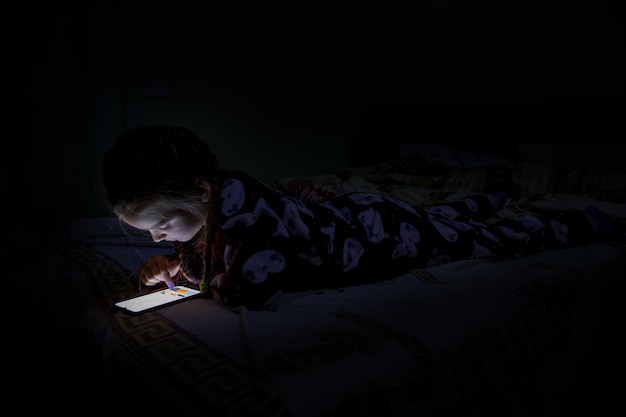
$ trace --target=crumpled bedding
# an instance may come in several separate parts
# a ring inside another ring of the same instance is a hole
[[[550,415],[587,376],[595,364],[607,360],[606,351],[620,326],[619,304],[624,294],[626,243],[610,242],[541,253],[517,260],[470,260],[413,270],[373,284],[289,293],[278,313],[229,309],[215,299],[195,299],[134,317],[113,309],[113,302],[145,292],[135,279],[143,261],[153,254],[173,250],[168,244],[155,244],[146,236],[123,230],[115,218],[70,220],[38,229],[3,253],[10,267],[7,278],[21,314],[9,333],[37,353],[14,379],[13,387],[33,387],[33,379],[51,392],[63,393],[91,386],[92,405],[113,412],[118,398],[140,411],[177,412],[187,415],[276,416],[308,417],[349,415],[370,416]],[[377,191],[420,206],[456,198],[467,193],[512,184],[509,202],[496,216],[539,210],[578,210],[593,204],[620,225],[626,222],[626,203],[620,198],[601,198],[574,190],[546,190],[519,197],[511,178],[492,175],[511,171],[512,164],[471,168],[469,177],[461,178],[463,170],[412,157],[408,160],[350,170],[336,175],[282,178],[275,186],[306,201],[349,191]],[[433,189],[435,183],[453,186]]]
[[[212,415],[227,411],[236,415],[282,415],[305,416],[381,413],[388,415],[447,413],[462,415],[477,411],[473,408],[502,406],[507,415],[534,415],[563,399],[578,380],[585,377],[585,364],[602,360],[602,345],[610,339],[615,304],[622,293],[626,248],[623,244],[599,244],[540,254],[513,261],[471,260],[411,271],[397,277],[374,284],[288,294],[284,306],[279,312],[231,311],[213,299],[196,299],[135,317],[111,309],[113,301],[139,291],[128,267],[135,265],[137,246],[131,252],[134,256],[114,258],[119,249],[114,237],[98,234],[104,245],[89,237],[89,245],[77,241],[57,248],[61,260],[46,270],[48,279],[37,282],[40,296],[30,298],[33,328],[47,326],[38,332],[49,349],[51,334],[73,338],[73,343],[63,339],[61,348],[81,345],[97,363],[104,386],[131,387],[148,385],[162,388],[141,394],[142,403],[159,402],[163,392],[198,415]],[[32,287],[41,272],[37,264],[22,271],[25,281],[15,281],[16,286]],[[80,226],[95,231],[111,221],[107,219],[94,219]]]

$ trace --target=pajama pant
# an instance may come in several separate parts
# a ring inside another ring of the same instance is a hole
[[[591,225],[582,213],[559,213],[525,214],[504,218],[492,217],[505,201],[502,194],[485,195],[477,194],[460,200],[418,209],[396,200],[369,193],[352,193],[331,199],[325,204],[334,215],[316,212],[316,219],[310,230],[323,230],[333,223],[332,247],[319,244],[322,236],[313,234],[316,250],[322,253],[322,269],[326,270],[328,283],[355,284],[378,280],[408,269],[427,267],[460,260],[490,257],[502,258],[516,258],[544,250],[584,244],[591,241]],[[312,272],[312,279],[319,283],[319,270]]]

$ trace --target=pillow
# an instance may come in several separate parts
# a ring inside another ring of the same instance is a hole
[[[306,176],[286,177],[282,177],[275,182],[274,186],[286,194],[308,203],[327,199],[345,193],[342,183],[342,179],[335,175],[330,174],[328,175]]]
[[[546,193],[575,194],[595,199],[622,203],[626,201],[626,174],[606,175],[601,172],[604,170],[584,168],[564,168],[550,164],[529,162],[512,163],[511,172],[512,194],[521,198]]]
[[[614,175],[623,176],[626,172],[624,162],[626,158],[626,144],[590,143],[569,143],[547,142],[539,142],[535,143],[526,143],[518,145],[515,150],[515,154],[519,161],[548,164],[556,168],[569,169],[589,169],[601,175]]]
[[[496,165],[502,165],[510,162],[506,156],[483,153],[478,153],[460,149],[449,144],[437,143],[409,143],[401,145],[400,152],[403,157],[407,157],[418,156],[436,165],[453,168],[472,168]]]

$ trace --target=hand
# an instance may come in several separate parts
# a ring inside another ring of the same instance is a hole
[[[180,268],[180,261],[176,259],[172,260],[163,255],[158,254],[148,259],[141,269],[140,275],[140,279],[143,284],[147,286],[153,286],[164,281],[167,284],[168,288],[172,288],[174,284],[172,277],[178,273]]]

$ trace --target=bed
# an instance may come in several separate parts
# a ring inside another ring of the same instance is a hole
[[[426,268],[408,270],[392,278],[369,284],[289,293],[278,312],[229,310],[214,300],[199,298],[136,316],[112,309],[113,303],[151,290],[138,286],[136,275],[143,261],[153,254],[172,250],[167,244],[155,244],[146,236],[121,228],[116,218],[104,217],[38,225],[15,238],[2,257],[9,266],[7,281],[16,297],[11,331],[19,342],[12,357],[22,361],[11,385],[16,395],[29,396],[34,391],[47,393],[46,404],[50,409],[85,411],[75,395],[90,408],[105,412],[151,412],[193,416],[553,416],[575,397],[585,396],[584,385],[601,368],[610,366],[622,338],[626,242],[615,241],[540,253],[519,260],[468,260]],[[580,210],[592,204],[605,212],[620,227],[626,226],[626,146],[589,138],[585,141],[552,137],[546,141],[528,140],[529,136],[508,137],[496,128],[484,135],[501,135],[499,147],[465,136],[454,137],[435,120],[418,108],[365,110],[354,139],[354,163],[344,171],[312,176],[285,176],[272,185],[307,202],[344,192],[366,190],[387,194],[419,207],[476,192],[507,191],[510,200],[496,215],[506,216],[521,212],[549,210]],[[420,137],[415,136],[415,125],[420,127]]]

